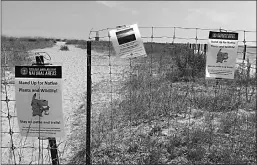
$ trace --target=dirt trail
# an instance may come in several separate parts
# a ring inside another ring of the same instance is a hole
[[[78,48],[73,45],[68,45],[70,51],[61,51],[60,46],[66,44],[63,42],[57,42],[57,44],[51,48],[40,49],[31,51],[32,52],[47,52],[51,57],[51,61],[44,60],[46,62],[50,62],[55,65],[62,65],[63,81],[62,87],[63,99],[63,113],[65,125],[65,137],[56,139],[58,144],[60,144],[58,147],[60,153],[59,157],[67,159],[61,159],[61,163],[65,163],[69,156],[70,150],[65,144],[67,142],[70,135],[71,127],[72,122],[71,117],[74,111],[83,105],[84,100],[83,96],[86,91],[86,82],[87,54],[86,50]],[[109,64],[116,65],[129,65],[126,61],[119,58],[114,57],[109,59],[108,56],[94,52],[92,52],[92,79],[93,85],[97,85],[100,81],[105,80],[109,80],[109,76],[110,68]],[[22,137],[18,134],[14,134],[14,142],[16,147],[25,146],[35,146],[35,149],[22,149],[23,161],[22,159],[20,163],[38,162],[38,145],[39,147],[38,139],[30,137],[28,138]],[[10,139],[10,135],[6,134],[3,134],[2,139],[2,146],[8,146]],[[9,97],[14,99],[15,97],[14,85],[7,88]],[[17,118],[13,118],[12,122],[14,126],[13,129],[17,132],[19,132],[19,126],[18,128]],[[124,67],[112,67],[110,72],[116,73],[121,72]],[[3,120],[2,125],[5,131],[9,130],[8,120]],[[16,111],[15,104],[11,102],[10,109],[14,109],[13,114],[15,115]],[[2,156],[9,156],[10,154],[6,148]],[[7,110],[6,106],[2,106],[3,108],[2,112],[7,113]],[[44,140],[44,147],[47,147],[48,142]],[[20,162],[17,159],[19,150],[17,152],[16,159],[16,163]],[[2,160],[2,163],[10,163],[14,161],[9,162]],[[114,80],[116,76],[112,75],[112,79]],[[44,150],[45,154],[43,155],[48,155],[46,150]],[[93,96],[93,100],[98,99]],[[10,76],[14,78],[14,74]],[[4,95],[1,96],[4,98]]]

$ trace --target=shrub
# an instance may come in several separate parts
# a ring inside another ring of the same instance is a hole
[[[30,42],[36,42],[38,40],[34,38],[32,38],[27,40]]]
[[[251,75],[251,67],[252,67],[248,57],[246,63],[240,64],[236,69],[235,74],[234,78],[235,77],[236,84],[241,85],[251,85],[255,86],[256,80],[255,75]]]
[[[60,48],[60,50],[64,51],[68,51],[69,49],[67,45],[62,45]]]
[[[234,113],[227,113],[224,115],[222,115],[221,120],[220,131],[225,134],[229,134],[231,133],[231,129],[232,129],[235,123],[236,118],[236,114]]]
[[[198,147],[191,148],[188,150],[187,155],[187,159],[190,161],[195,162],[199,162],[203,159],[206,152],[204,148],[200,146],[196,146]]]
[[[193,50],[192,50],[185,45],[178,45],[180,46],[176,46],[174,52],[175,52],[173,58],[175,63],[179,70],[179,74],[178,77],[191,77],[194,79],[200,77],[204,77],[205,73],[205,68],[206,58],[204,54],[194,54]]]
[[[227,148],[223,148],[213,147],[212,148],[209,155],[208,154],[208,158],[211,163],[216,163],[214,164],[221,163],[230,164],[232,160],[231,159],[231,153],[232,153],[234,152],[230,150],[232,149]]]

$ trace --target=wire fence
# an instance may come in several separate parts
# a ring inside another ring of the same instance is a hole
[[[41,137],[34,138],[28,137],[24,137],[20,135],[20,131],[18,125],[17,114],[15,101],[15,89],[14,74],[12,74],[15,66],[9,65],[7,61],[10,61],[10,56],[14,55],[21,58],[16,60],[27,61],[27,65],[32,61],[28,60],[34,57],[31,52],[18,50],[6,50],[2,47],[1,54],[2,61],[1,70],[1,109],[1,164],[51,164],[52,160],[51,161],[50,151],[51,147],[49,145],[46,140]]]
[[[145,46],[147,57],[134,59],[122,59],[115,55],[108,33],[111,28],[104,29],[90,32],[89,40],[95,39],[100,41],[92,41],[92,69],[91,146],[90,155],[92,164],[106,163],[115,164],[155,164],[159,163],[166,164],[178,163],[191,164],[197,164],[201,163],[214,164],[222,163],[229,164],[247,163],[256,164],[257,153],[256,148],[256,56],[256,48],[247,44],[257,42],[247,40],[247,36],[256,35],[256,31],[234,30],[226,30],[240,33],[239,37],[243,47],[238,49],[238,65],[241,64],[234,80],[204,80],[205,56],[207,50],[208,30],[218,31],[222,29],[209,29],[174,27],[139,27]],[[1,133],[2,164],[51,164],[50,147],[46,140],[40,138],[22,137],[19,132],[15,106],[14,85],[14,76],[10,70],[15,66],[8,66],[6,60],[9,54],[17,52],[29,54],[18,50],[2,50],[5,62],[2,66],[2,99],[1,121],[2,126]],[[74,154],[70,162],[74,164],[82,164],[86,162],[86,102],[84,105],[73,112],[72,121],[76,122],[72,127],[72,143],[71,150]],[[67,139],[63,140],[57,139],[59,160],[65,160],[64,155]],[[195,31],[195,36],[186,35],[189,30]],[[248,58],[251,65],[245,63]],[[65,145],[60,150],[59,145]],[[189,37],[179,37],[185,35]]]
[[[1,164],[56,164],[60,162],[63,163],[62,159],[63,153],[67,144],[62,138],[58,138],[58,154],[55,153],[56,141],[52,137],[46,138],[40,136],[40,132],[38,137],[21,136],[18,124],[16,104],[15,95],[15,85],[14,64],[23,65],[31,65],[36,56],[42,53],[48,56],[45,60],[51,60],[50,55],[46,52],[35,52],[23,50],[16,50],[12,49],[8,50],[2,47],[1,54],[1,94]],[[35,130],[35,126],[33,129],[30,123],[29,128],[29,132]],[[60,156],[57,161],[53,156],[54,153],[54,156]],[[66,119],[66,124],[68,121]],[[40,123],[40,117],[39,120]]]
[[[234,80],[205,80],[205,58],[207,49],[208,34],[210,30],[219,31],[223,29],[212,29],[169,27],[139,27],[147,54],[146,58],[129,59],[125,60],[115,56],[108,31],[116,28],[108,28],[91,32],[89,37],[92,41],[92,84],[93,88],[92,99],[92,143],[91,157],[93,163],[156,164],[174,163],[195,164],[203,163],[212,164],[223,163],[228,164],[249,163],[256,164],[256,152],[255,145],[256,133],[255,129],[256,113],[256,90],[255,86],[256,78],[256,47],[247,45],[251,43],[256,43],[256,41],[248,41],[246,36],[250,33],[256,35],[255,31],[238,30],[240,41],[243,46],[238,48],[238,54],[237,61],[238,69]],[[195,30],[195,36],[189,37],[179,37],[184,31]],[[104,63],[99,61],[99,56],[106,59]],[[158,35],[158,29],[163,33],[172,35]],[[202,35],[200,31],[206,31]],[[81,158],[77,162],[85,160]],[[168,29],[165,33],[163,29]],[[245,64],[246,60],[250,63]],[[100,76],[105,77],[101,80]]]

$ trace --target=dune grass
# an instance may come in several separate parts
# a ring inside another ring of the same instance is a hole
[[[111,94],[121,96],[108,104],[92,105],[92,113],[99,112],[101,113],[92,115],[92,122],[91,159],[94,164],[214,164],[222,163],[227,164],[256,164],[255,155],[256,146],[255,142],[256,96],[256,77],[249,76],[249,71],[238,68],[234,80],[204,80],[205,54],[194,54],[185,44],[172,44],[145,43],[147,58],[132,60],[133,64],[128,72],[123,73],[124,80],[116,84],[105,84],[105,80],[93,88],[93,94],[100,97],[100,92],[106,92],[112,86],[118,89]],[[37,38],[18,38],[2,37],[2,46],[7,54],[6,59],[1,54],[2,64],[6,60],[7,65],[12,67],[16,65],[31,64],[27,51],[34,49],[51,47],[56,40]],[[86,142],[86,110],[84,105],[77,109],[74,113],[72,125],[72,135],[69,140],[73,143],[72,150],[73,157],[69,164],[85,164]],[[102,41],[100,42],[92,42],[92,50],[97,52],[115,55],[114,51],[109,42]],[[77,40],[72,41],[67,40],[67,45],[74,44],[81,48],[86,48],[86,42]]]
[[[85,45],[86,45],[86,41],[84,40],[71,39],[67,39],[66,42],[67,45],[72,45],[70,44],[77,45],[82,45],[80,46]]]
[[[112,92],[121,96],[120,99],[115,99],[108,105],[98,106],[93,104],[92,112],[100,111],[99,115],[93,115],[92,120],[92,127],[91,154],[93,163],[98,164],[211,164],[216,164],[220,163],[227,164],[252,164],[256,163],[254,154],[256,145],[255,142],[256,96],[255,77],[250,77],[248,73],[238,69],[234,80],[229,81],[221,80],[204,80],[205,59],[205,55],[196,55],[185,45],[168,45],[172,49],[166,49],[167,45],[163,44],[158,44],[144,43],[148,56],[147,58],[135,60],[136,65],[132,66],[129,73],[124,73],[125,80],[118,85],[119,90]],[[76,164],[85,163],[85,151],[86,143],[85,139],[86,125],[86,111],[85,106],[78,109],[74,114],[74,121],[79,122],[80,127],[74,125],[71,140],[75,140],[73,151],[73,157],[70,161],[71,164]],[[104,92],[102,87],[94,88],[94,95]],[[99,46],[104,52],[106,45],[100,44]],[[105,88],[110,88],[110,85]]]
[[[20,38],[3,36],[1,38],[2,43],[1,48],[1,65],[4,66],[6,61],[7,66],[12,67],[14,67],[16,65],[20,65],[27,64],[31,63],[31,59],[29,57],[28,51],[35,49],[42,49],[48,47],[52,47],[54,44],[54,40],[49,38],[39,38],[41,37],[34,38],[26,37]]]
[[[55,44],[53,39],[47,38],[42,38],[36,37],[38,38],[27,37],[19,38],[13,37],[1,36],[1,78],[2,80],[6,78],[6,73],[8,73],[4,71],[8,71],[11,74],[13,74],[16,65],[30,65],[32,64],[32,60],[34,60],[32,56],[29,52],[30,50],[48,48],[46,47],[51,47]],[[12,80],[6,80],[9,81],[14,81]],[[1,86],[3,85],[2,83]]]

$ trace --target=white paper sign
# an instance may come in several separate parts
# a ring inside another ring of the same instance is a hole
[[[122,58],[133,58],[141,56],[142,57],[146,57],[147,55],[145,51],[144,45],[142,40],[140,34],[137,24],[133,24],[135,25],[125,26],[117,29],[111,30],[109,31],[109,35],[110,35],[113,46],[117,55],[118,55]]]
[[[237,53],[238,45],[238,33],[222,32],[214,32],[210,31],[209,36],[208,49],[206,55],[207,56],[206,61],[206,78],[215,78],[230,79],[234,79],[234,75],[236,64]]]
[[[35,137],[64,137],[64,126],[62,108],[62,79],[61,66],[15,66],[15,93],[16,97],[17,117],[20,130],[22,136]]]

